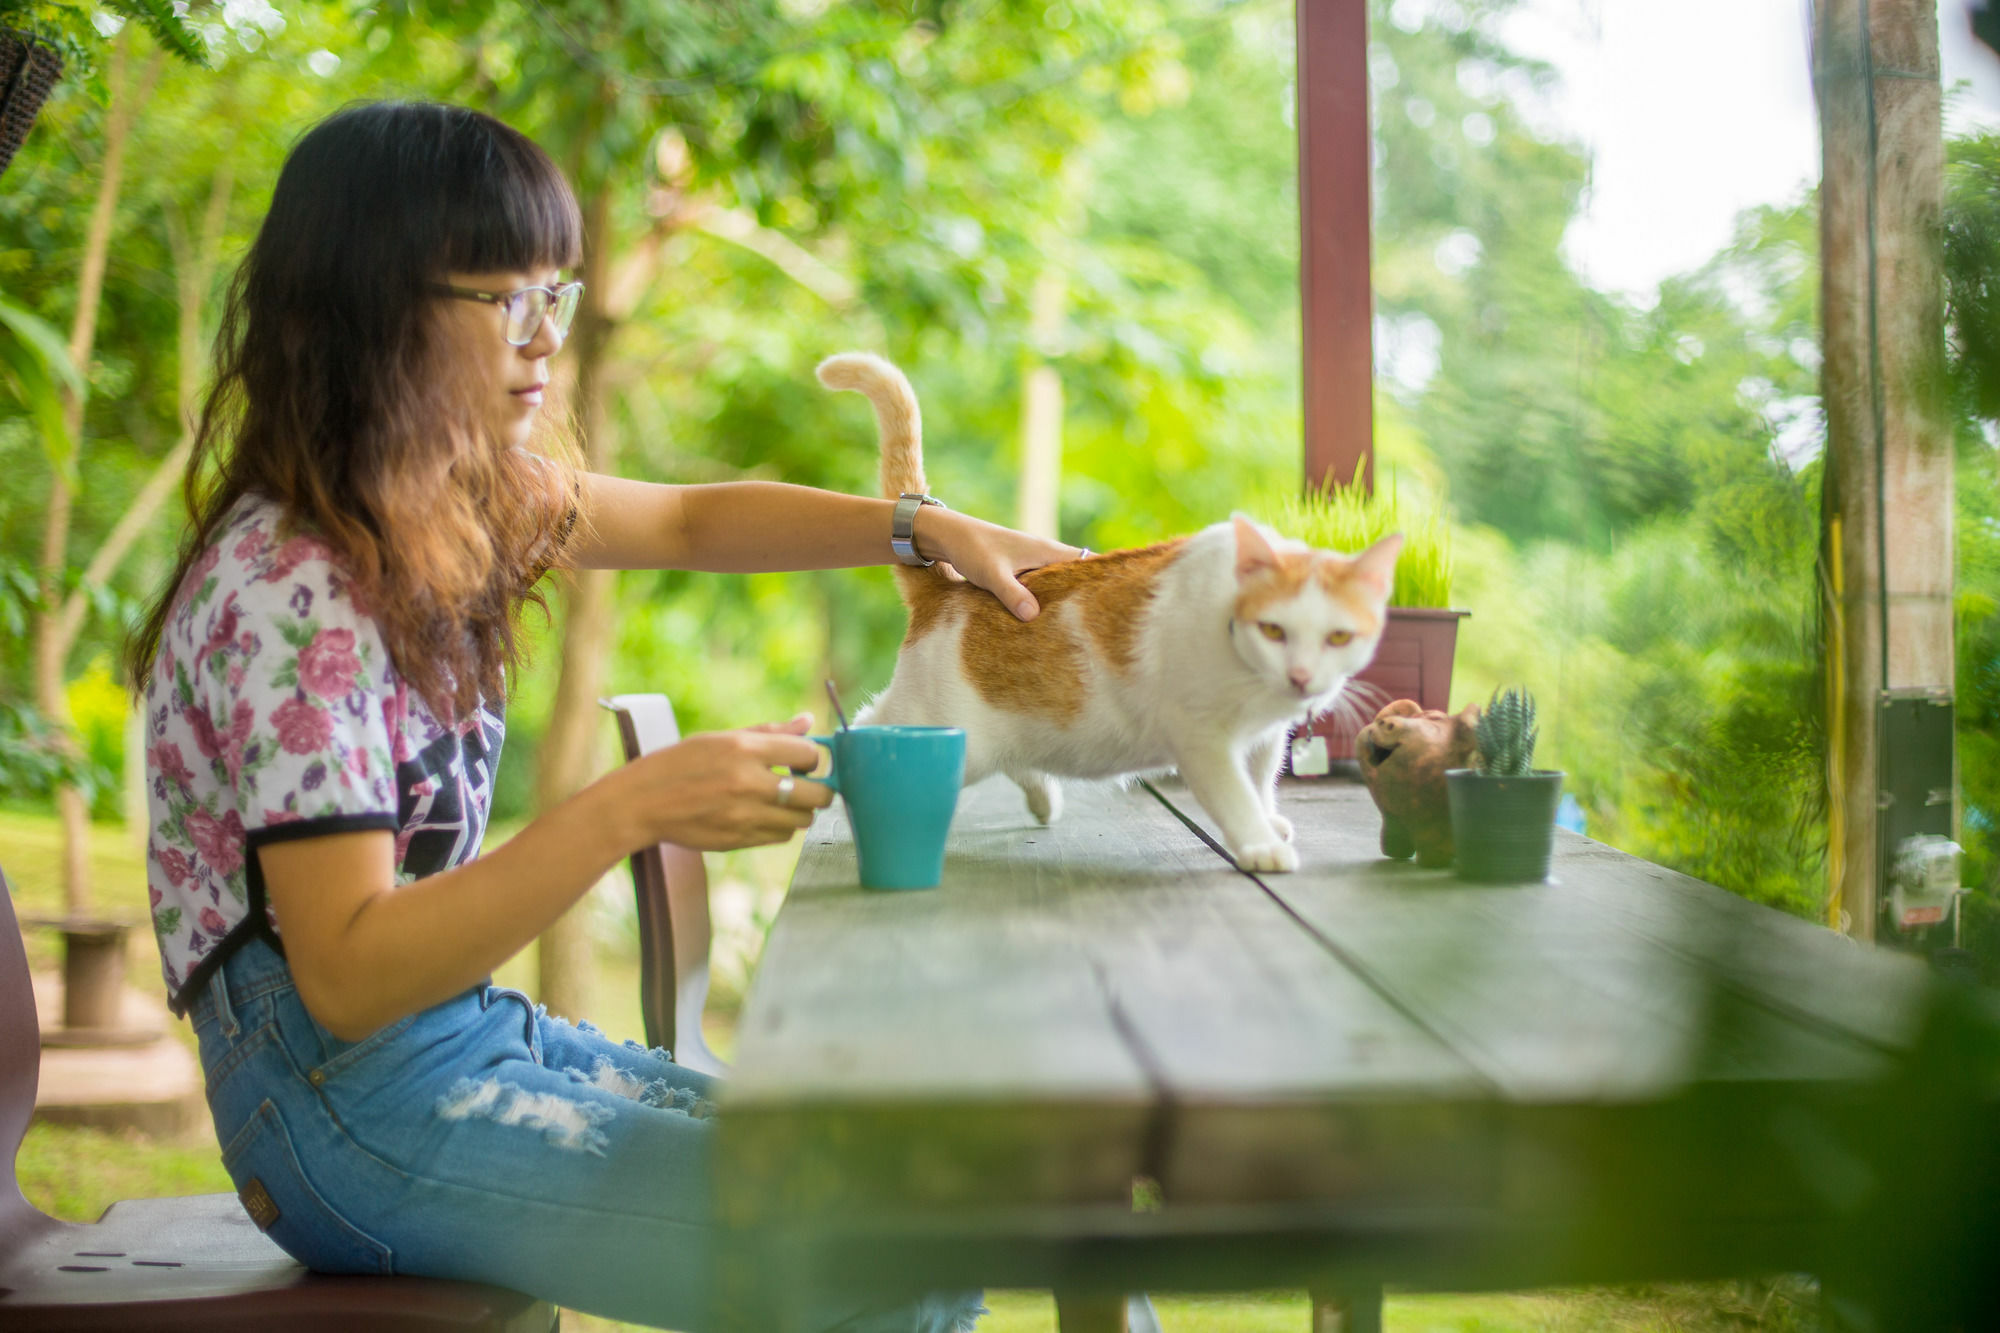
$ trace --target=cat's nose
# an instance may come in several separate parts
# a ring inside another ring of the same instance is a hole
[[[1303,692],[1307,690],[1311,677],[1311,672],[1305,668],[1292,668],[1287,675],[1294,687]]]

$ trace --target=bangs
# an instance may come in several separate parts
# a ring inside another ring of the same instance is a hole
[[[501,122],[475,112],[460,111],[461,118],[447,134],[441,196],[452,200],[440,249],[447,269],[460,272],[528,271],[546,267],[572,269],[582,258],[582,222],[576,198],[555,163],[533,142]]]

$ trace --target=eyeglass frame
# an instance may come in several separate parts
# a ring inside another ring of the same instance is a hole
[[[429,285],[434,292],[459,299],[471,300],[500,307],[504,314],[512,314],[506,308],[516,298],[535,291],[547,293],[549,300],[531,329],[518,341],[507,336],[503,327],[503,338],[510,346],[523,347],[533,342],[552,311],[557,309],[562,298],[572,290],[577,293],[579,305],[585,283],[577,280],[553,285],[532,285],[497,293],[461,287],[452,284],[436,282]],[[567,327],[557,327],[558,337],[567,337]]]

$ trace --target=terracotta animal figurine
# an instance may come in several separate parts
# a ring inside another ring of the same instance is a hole
[[[1423,709],[1415,700],[1404,699],[1387,704],[1356,737],[1355,752],[1358,767],[1382,815],[1381,850],[1385,856],[1404,860],[1415,854],[1419,866],[1442,867],[1453,863],[1454,849],[1445,774],[1448,769],[1472,766],[1476,750],[1475,729],[1481,713],[1476,703],[1455,714]]]
[[[1218,828],[1231,855],[1246,869],[1283,872],[1299,866],[1290,824],[1276,809],[1275,781],[1288,729],[1303,715],[1336,707],[1350,678],[1369,663],[1381,635],[1401,536],[1387,536],[1357,556],[1315,550],[1239,516],[1186,537],[1039,569],[1022,579],[1043,607],[1037,619],[1020,623],[994,598],[933,568],[896,567],[910,622],[890,685],[856,717],[856,722],[957,725],[967,732],[965,782],[1003,772],[1022,788],[1032,814],[1046,824],[1058,817],[1060,777],[1112,778],[1176,767]],[[883,495],[924,491],[918,401],[902,372],[873,355],[843,353],[817,369],[822,384],[867,395],[879,420]]]

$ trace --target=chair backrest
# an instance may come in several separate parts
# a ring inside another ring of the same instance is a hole
[[[678,1063],[705,1072],[722,1074],[727,1067],[708,1049],[700,1026],[710,981],[709,960],[712,934],[706,870],[700,852],[663,842],[640,850],[630,857],[640,936],[642,1009],[648,1045],[669,1047]],[[626,761],[679,742],[680,732],[669,700],[662,694],[626,694],[599,701],[616,716]]]
[[[0,1262],[35,1231],[47,1226],[47,1219],[31,1206],[20,1192],[15,1173],[16,1156],[33,1113],[38,1089],[40,1050],[38,1017],[26,953],[5,871],[0,869],[0,1160],[4,1160],[5,1174],[0,1180]]]

